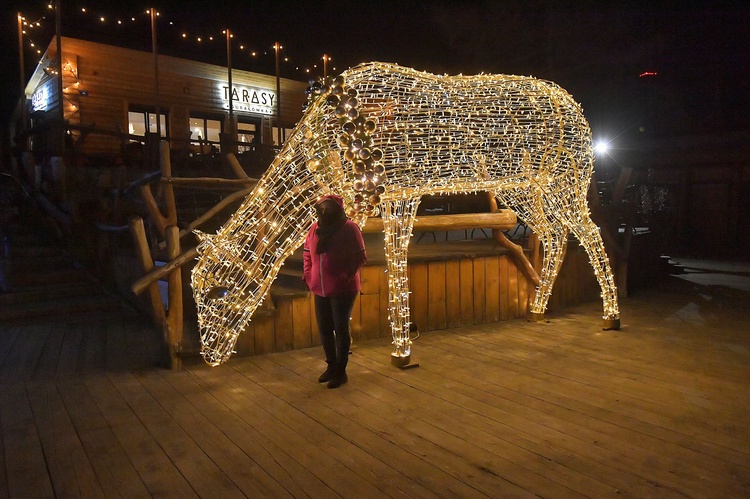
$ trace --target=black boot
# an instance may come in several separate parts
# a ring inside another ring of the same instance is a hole
[[[325,383],[330,381],[334,376],[334,372],[335,370],[331,363],[328,363],[327,369],[319,376],[318,381],[320,383]]]
[[[343,384],[347,383],[348,379],[345,368],[341,368],[336,370],[327,385],[327,388],[331,389],[340,387]]]

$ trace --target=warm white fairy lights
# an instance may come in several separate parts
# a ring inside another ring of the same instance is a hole
[[[308,109],[265,175],[234,216],[214,236],[201,235],[200,256],[192,277],[201,330],[202,352],[206,361],[216,366],[229,358],[237,337],[261,303],[285,259],[301,244],[314,219],[313,203],[321,195],[332,191],[345,197],[349,216],[360,222],[379,213],[383,218],[389,289],[389,310],[394,346],[393,357],[408,363],[411,348],[407,252],[419,201],[422,195],[490,191],[539,235],[545,249],[540,284],[530,306],[532,316],[542,317],[564,256],[568,233],[572,231],[587,251],[603,293],[605,328],[619,328],[618,293],[598,229],[590,218],[586,197],[593,166],[590,130],[579,105],[558,85],[529,77],[500,75],[438,76],[390,64],[368,63],[351,69],[335,79],[312,84]]]

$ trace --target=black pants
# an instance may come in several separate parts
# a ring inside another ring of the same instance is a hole
[[[355,293],[324,297],[315,295],[314,300],[318,328],[327,363],[340,372],[344,372],[348,361],[348,356],[351,342],[350,337],[349,322],[354,303],[358,292]]]

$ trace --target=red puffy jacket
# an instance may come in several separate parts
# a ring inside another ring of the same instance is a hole
[[[328,296],[356,292],[361,290],[359,270],[367,260],[364,242],[359,226],[348,219],[343,226],[332,236],[334,240],[326,252],[321,254],[316,253],[318,237],[316,233],[319,224],[315,222],[309,231],[303,247],[304,279],[311,291],[315,294],[321,296]]]

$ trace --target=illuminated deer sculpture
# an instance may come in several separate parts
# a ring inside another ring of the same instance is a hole
[[[418,206],[422,195],[488,191],[520,217],[539,237],[545,249],[539,284],[530,304],[530,316],[542,318],[563,259],[569,231],[574,234],[586,250],[602,291],[605,329],[619,329],[619,309],[613,276],[597,226],[591,221],[586,198],[593,167],[590,130],[579,105],[558,85],[528,77],[498,75],[438,76],[390,64],[370,63],[353,68],[331,81],[313,83],[307,109],[277,157],[239,209],[215,235],[200,235],[199,259],[191,275],[201,331],[202,354],[207,363],[217,365],[229,359],[238,336],[268,292],[285,259],[301,245],[316,216],[312,205],[320,195],[333,192],[344,196],[350,217],[361,223],[370,215],[383,218],[389,290],[389,310],[394,346],[393,358],[408,363],[411,348],[407,251]]]

